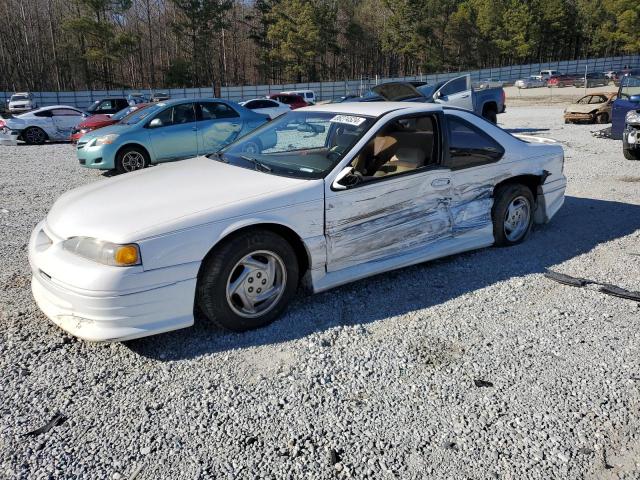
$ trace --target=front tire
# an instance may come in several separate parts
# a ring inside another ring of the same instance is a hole
[[[265,326],[274,321],[284,310],[296,291],[298,283],[298,263],[296,255],[291,246],[283,237],[266,230],[258,230],[245,232],[226,240],[210,254],[206,258],[199,273],[196,294],[196,303],[208,321],[220,327],[233,331],[240,332]]]
[[[495,245],[501,247],[510,246],[518,244],[525,240],[531,229],[533,222],[533,215],[535,208],[534,198],[530,189],[522,184],[507,184],[497,188],[494,194],[494,204],[492,208],[492,216]]]
[[[48,137],[44,130],[38,127],[29,127],[22,133],[22,137],[25,142],[30,145],[41,145],[45,143]]]
[[[600,113],[596,115],[596,123],[600,124],[604,124],[609,123],[609,116],[605,111],[604,113]]]
[[[638,150],[632,150],[627,148],[623,148],[623,154],[625,159],[632,160],[640,160],[640,151]]]
[[[125,147],[118,152],[116,156],[116,169],[119,174],[126,173],[146,168],[149,164],[149,158],[147,152],[141,148],[133,146]]]

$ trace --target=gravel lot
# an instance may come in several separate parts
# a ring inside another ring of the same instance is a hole
[[[201,326],[123,344],[88,344],[66,335],[40,314],[31,297],[26,247],[30,231],[64,190],[103,178],[100,173],[79,168],[71,145],[0,147],[0,478],[173,479],[265,478],[596,479],[640,479],[640,304],[594,291],[559,285],[541,276],[546,267],[640,291],[640,163],[623,160],[620,142],[593,138],[589,132],[602,126],[563,125],[560,106],[548,107],[513,107],[498,119],[503,127],[558,139],[566,147],[567,203],[550,224],[537,228],[525,244],[509,249],[486,249],[386,274],[314,296],[297,298],[285,317],[268,328],[245,334],[229,334]],[[68,419],[41,436],[23,435],[47,423],[58,411]]]

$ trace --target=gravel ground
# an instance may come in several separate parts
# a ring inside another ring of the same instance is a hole
[[[524,244],[508,249],[491,248],[397,271],[314,296],[297,298],[285,316],[268,328],[245,334],[229,334],[202,326],[122,344],[89,344],[66,335],[40,314],[31,297],[26,247],[30,231],[60,194],[75,186],[101,179],[100,173],[79,168],[71,145],[0,147],[0,478],[173,479],[265,478],[596,479],[640,479],[640,303],[553,283],[540,274],[546,268],[640,290],[640,164],[622,159],[620,142],[593,138],[589,132],[601,126],[564,125],[557,107],[514,107],[499,117],[503,127],[558,139],[565,147],[569,187],[565,206],[549,225],[538,227]],[[25,437],[25,433],[45,424],[59,411],[68,419],[45,434]]]

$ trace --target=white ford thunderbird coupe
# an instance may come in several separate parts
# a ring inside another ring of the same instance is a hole
[[[553,141],[534,137],[516,137],[468,111],[436,105],[411,103],[376,102],[332,104],[303,108],[279,117],[211,156],[192,159],[93,183],[63,194],[34,231],[29,243],[33,294],[41,310],[61,328],[81,338],[94,341],[125,340],[192,326],[196,305],[208,321],[236,332],[267,325],[280,315],[300,285],[318,292],[378,273],[489,245],[508,246],[524,241],[533,224],[548,222],[563,204],[566,181],[563,171],[563,149]]]

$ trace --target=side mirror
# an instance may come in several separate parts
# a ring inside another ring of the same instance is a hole
[[[347,188],[348,187],[340,183],[342,180],[353,172],[353,167],[349,166],[347,166],[341,171],[339,173],[334,180],[332,184],[332,189],[335,190],[346,190]]]
[[[640,94],[635,94],[637,95],[632,95],[629,97],[629,101],[635,103],[640,103]]]
[[[433,99],[436,100],[440,99],[442,96],[440,89],[433,94]]]
[[[157,128],[163,126],[163,122],[158,118],[154,118],[148,125],[149,128]]]

